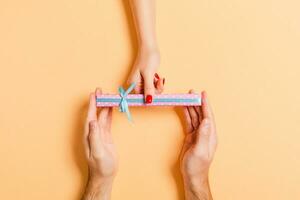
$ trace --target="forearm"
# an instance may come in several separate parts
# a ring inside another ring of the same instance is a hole
[[[212,200],[212,195],[210,189],[208,177],[204,179],[192,180],[191,179],[184,181],[185,196],[185,200]]]
[[[135,24],[138,40],[138,42],[139,48],[154,49],[158,49],[155,26],[155,0],[129,0],[131,7]]]
[[[110,200],[111,196],[112,185],[112,181],[95,181],[89,180],[84,193],[82,200]]]

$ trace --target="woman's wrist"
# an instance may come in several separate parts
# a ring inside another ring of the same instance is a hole
[[[144,41],[140,41],[138,45],[138,50],[144,52],[159,52],[159,48],[157,43],[155,42]]]

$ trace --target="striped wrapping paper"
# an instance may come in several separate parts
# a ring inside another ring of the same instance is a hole
[[[153,96],[153,100],[151,104],[148,104],[144,103],[144,96],[141,94],[127,94],[126,99],[128,106],[192,106],[201,105],[201,96],[198,94],[161,94],[155,95]],[[121,95],[104,94],[100,94],[102,95],[97,95],[96,100],[98,108],[99,107],[116,107],[120,106],[121,99]]]

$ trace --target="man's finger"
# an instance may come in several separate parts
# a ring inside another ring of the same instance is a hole
[[[196,133],[196,140],[195,147],[198,152],[199,153],[203,155],[207,155],[208,156],[209,149],[210,135],[211,132],[210,127],[211,129],[209,119],[205,118],[206,119],[203,119],[199,127],[199,128]]]
[[[201,94],[201,109],[203,114],[203,118],[207,118],[212,119],[214,118],[213,113],[208,100],[207,94],[204,90]]]
[[[98,117],[98,121],[99,125],[109,131],[110,131],[111,127],[112,119],[112,107],[103,107],[99,113]]]
[[[106,126],[107,120],[108,120],[109,112],[109,107],[103,107],[99,112],[98,116],[98,120],[99,124],[103,125],[101,126]]]
[[[97,113],[96,102],[96,98],[95,93],[91,93],[89,98],[89,102],[88,111],[84,127],[84,143],[86,139],[87,141],[87,138],[89,130],[89,122],[93,120],[96,120],[97,118]]]
[[[107,120],[106,124],[108,129],[108,132],[111,133],[111,129],[112,119],[112,115],[113,111],[112,107],[107,108],[109,109],[108,112]]]
[[[108,107],[106,107],[102,108],[99,112],[98,115],[97,119],[98,117],[98,122],[104,124],[105,126],[106,122],[107,121],[105,121],[107,117],[108,111]],[[98,95],[102,94],[102,92],[101,88],[96,88],[96,92],[95,90],[96,95]]]
[[[100,155],[101,140],[98,122],[96,120],[92,120],[94,121],[89,122],[89,133],[88,138],[90,149],[90,157],[91,155],[91,154],[98,155]]]
[[[87,117],[87,121],[95,120],[97,116],[96,100],[96,96],[95,93],[91,93],[89,99],[89,104]]]
[[[90,148],[89,141],[88,143],[89,128],[89,124],[92,120],[93,121],[97,120],[97,112],[96,101],[96,97],[95,93],[91,93],[89,97],[89,102],[88,111],[85,124],[84,127],[83,142],[85,150],[86,156],[89,156]]]
[[[194,130],[192,124],[191,117],[188,110],[188,107],[183,107],[182,109],[183,111],[185,124],[187,133],[192,133]]]
[[[201,106],[195,106],[194,108],[196,111],[198,115],[199,120],[200,124],[203,118],[202,109],[201,111]]]
[[[95,91],[96,96],[97,95],[101,95],[102,93],[102,89],[97,87]]]
[[[198,128],[199,124],[200,124],[198,115],[196,111],[193,106],[188,106],[188,111],[191,117],[191,120],[194,131],[195,130]]]
[[[195,106],[190,106],[188,107],[189,115],[190,113],[193,129],[195,130],[197,129],[200,123],[199,118],[199,116],[194,107]],[[192,88],[190,91],[189,89],[189,94],[193,94],[194,92],[194,91]]]
[[[103,94],[102,93],[102,89],[97,87],[95,91],[96,96]],[[97,114],[97,108],[96,110],[96,116]],[[96,120],[98,118],[97,116]]]

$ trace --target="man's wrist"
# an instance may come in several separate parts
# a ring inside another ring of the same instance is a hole
[[[99,178],[97,179],[90,177],[87,184],[83,198],[83,200],[108,200],[110,199],[113,181],[113,178]]]
[[[184,181],[184,185],[186,200],[208,200],[212,199],[211,196],[209,184],[208,175],[204,175],[206,176],[197,177],[185,178]]]

